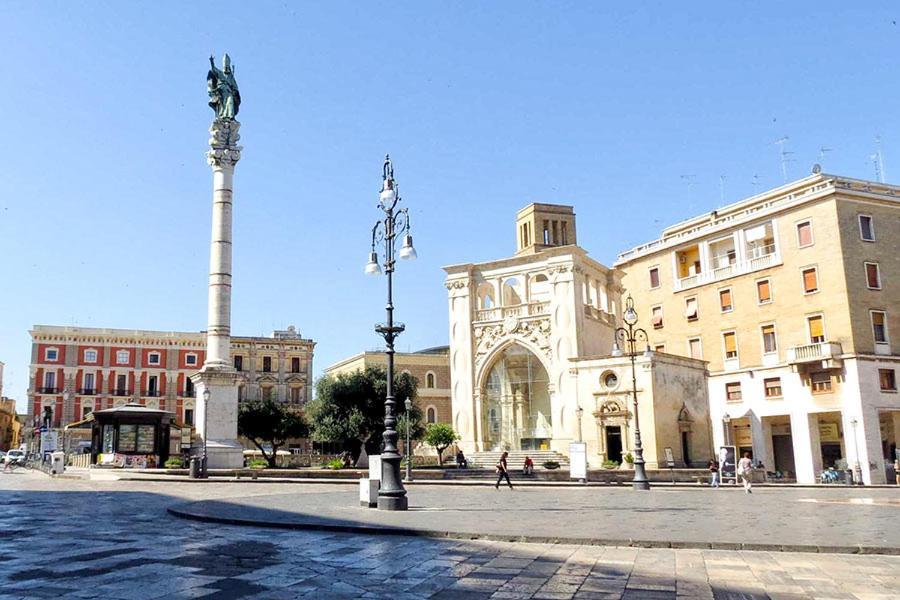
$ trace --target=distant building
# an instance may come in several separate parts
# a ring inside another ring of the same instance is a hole
[[[200,369],[205,359],[206,336],[204,332],[172,332],[35,325],[31,332],[32,352],[28,393],[28,423],[31,428],[50,407],[53,427],[57,428],[86,417],[92,411],[134,403],[173,412],[178,421],[193,425],[195,410],[195,391],[189,376]],[[243,381],[239,387],[239,401],[249,401],[267,398],[298,408],[311,399],[312,370],[314,342],[301,336],[293,326],[284,331],[275,331],[271,337],[231,337],[231,351],[235,368],[240,372]]]
[[[4,396],[0,396],[0,451],[6,451],[19,446],[19,435],[20,423],[17,417],[15,400]]]
[[[639,313],[646,316],[651,345],[657,351],[699,358],[709,363],[709,394],[715,444],[734,444],[773,471],[777,470],[804,483],[813,483],[825,467],[858,465],[865,483],[884,483],[900,437],[900,399],[897,382],[900,371],[900,187],[819,173],[665,228],[660,237],[621,254],[614,266],[624,272],[623,285],[634,297]]]
[[[395,352],[395,371],[398,375],[406,371],[418,381],[418,395],[415,401],[421,409],[426,423],[451,423],[449,349],[446,345],[410,353]],[[326,375],[334,375],[362,370],[370,366],[386,367],[386,354],[382,352],[364,352],[338,362],[324,370]]]

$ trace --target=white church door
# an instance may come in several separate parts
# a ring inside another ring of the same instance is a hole
[[[488,375],[483,396],[486,400],[482,417],[486,448],[493,450],[531,450],[548,449],[552,433],[550,397],[548,388],[549,378],[543,365],[533,353],[520,345],[514,344],[504,350],[496,360]]]

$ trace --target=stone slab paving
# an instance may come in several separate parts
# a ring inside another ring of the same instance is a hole
[[[661,489],[644,492],[618,488],[528,489],[456,488],[422,485],[409,488],[410,510],[404,514],[359,507],[355,490],[339,487],[311,495],[292,493],[196,502],[172,507],[175,514],[215,520],[225,523],[290,526],[354,532],[396,531],[433,533],[455,537],[544,542],[565,541],[580,543],[736,549],[801,550],[820,552],[871,552],[900,554],[900,489],[760,489],[749,495],[738,490],[691,487]]]
[[[36,474],[0,476],[0,598],[317,598],[422,598],[477,599],[487,598],[762,599],[850,598],[859,600],[896,598],[900,585],[900,556],[881,556],[612,547],[563,544],[538,544],[472,540],[444,540],[388,535],[369,536],[339,533],[269,529],[211,524],[173,518],[164,509],[173,503],[199,499],[213,493],[223,499],[257,497],[285,492],[278,484],[254,485],[163,484],[55,481]],[[333,491],[303,486],[302,493],[294,487],[296,504],[317,504],[332,497]]]

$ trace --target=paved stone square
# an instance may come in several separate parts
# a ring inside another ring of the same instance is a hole
[[[236,503],[290,492],[298,505],[314,505],[334,494],[333,486],[317,485],[219,483],[97,482],[47,479],[44,475],[19,473],[0,477],[0,549],[4,569],[0,573],[0,597],[5,598],[407,598],[674,598],[845,598],[868,599],[895,598],[900,585],[900,556],[881,556],[638,548],[427,539],[407,536],[346,534],[219,525],[178,519],[165,513],[169,505],[213,496]]]

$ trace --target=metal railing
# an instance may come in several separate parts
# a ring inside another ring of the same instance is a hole
[[[124,388],[116,388],[111,391],[112,396],[129,396],[133,394],[133,390]]]
[[[61,388],[53,387],[39,387],[38,389],[38,393],[45,394],[55,394],[59,393],[60,389]]]
[[[97,388],[80,388],[76,390],[78,395],[95,395],[99,392]]]
[[[144,390],[142,394],[143,397],[159,397],[163,395],[163,391],[162,393],[159,389],[147,389],[149,390]]]

